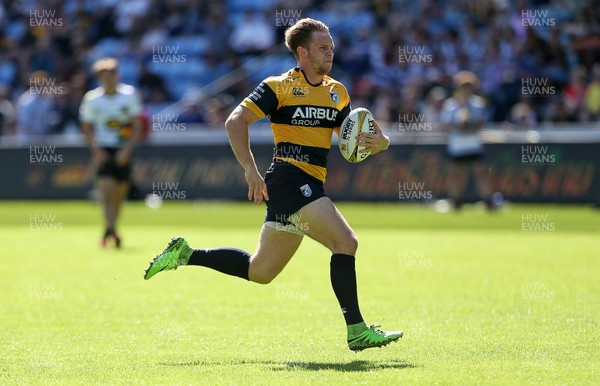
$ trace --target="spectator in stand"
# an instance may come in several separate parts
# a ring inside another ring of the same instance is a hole
[[[138,23],[143,20],[150,9],[150,0],[118,0],[114,6],[116,19],[115,24],[118,31],[123,34],[133,33],[137,33],[136,28]]]
[[[429,91],[427,95],[425,105],[422,110],[423,117],[423,121],[431,124],[433,130],[439,130],[441,129],[440,125],[442,121],[442,114],[443,110],[444,102],[447,96],[447,94],[444,88],[437,86]]]
[[[589,120],[594,121],[600,121],[600,63],[595,63],[592,68],[592,80],[587,89],[585,96],[585,103],[587,110]]]
[[[556,98],[548,107],[547,112],[547,116],[546,120],[553,123],[568,122],[576,122],[577,118],[575,115],[570,113],[563,96],[559,97],[561,98]]]
[[[556,84],[562,89],[567,84],[569,75],[568,68],[569,68],[568,61],[568,56],[565,47],[561,44],[559,30],[554,28],[551,32],[548,51],[544,53],[544,61],[547,75],[552,82]]]
[[[14,134],[15,109],[12,103],[7,97],[7,89],[4,85],[0,85],[0,135],[10,134]]]
[[[207,15],[201,26],[203,29],[203,35],[208,39],[211,52],[220,53],[231,48],[231,44],[228,45],[223,43],[229,42],[231,31],[231,22],[228,16],[229,15],[225,5],[218,1],[210,4],[207,10]]]
[[[150,71],[146,62],[142,62],[139,75],[137,79],[137,87],[143,98],[144,102],[152,101],[154,103],[161,104],[171,100],[169,93],[161,77]]]
[[[10,48],[8,39],[3,42],[6,44],[2,44],[2,35],[0,32],[0,83],[7,87],[6,95],[9,96],[11,95],[10,89],[16,82],[19,70],[19,64],[17,63],[16,56],[17,56],[11,48]]]
[[[424,91],[437,86],[451,88],[451,76],[461,69],[473,71],[482,81],[482,94],[487,97],[493,121],[509,121],[512,107],[519,102],[519,85],[522,77],[546,77],[557,89],[557,94],[565,93],[567,114],[553,114],[554,118],[575,116],[578,121],[587,119],[585,78],[569,81],[581,66],[587,73],[600,59],[600,38],[595,29],[600,19],[600,1],[585,0],[576,4],[557,0],[481,1],[376,1],[370,6],[355,2],[350,5],[342,0],[331,0],[322,4],[314,0],[258,1],[247,7],[239,1],[187,0],[169,2],[150,0],[119,0],[54,2],[57,14],[64,19],[64,28],[43,28],[29,26],[29,12],[38,1],[9,1],[0,14],[0,82],[8,88],[7,97],[14,105],[22,89],[18,80],[39,69],[52,74],[58,84],[63,84],[103,55],[122,58],[124,78],[133,82],[138,75],[130,69],[142,64],[144,51],[156,46],[173,44],[171,39],[183,36],[197,38],[198,44],[188,48],[190,62],[177,68],[179,82],[200,88],[220,76],[240,67],[248,59],[261,54],[277,44],[275,10],[299,10],[303,16],[317,16],[329,23],[336,42],[336,77],[348,85],[350,94],[365,107],[376,110],[388,105],[402,106],[424,98]],[[525,26],[521,10],[537,10],[541,6],[557,12],[556,26],[548,29]],[[252,90],[256,68],[250,68],[245,78],[215,95],[220,102],[227,97],[240,100]],[[156,106],[182,99],[187,91],[187,87],[172,87],[167,98],[160,87],[145,91],[145,98]],[[433,61],[425,63],[399,63],[398,50],[401,45],[423,51],[414,54],[431,55]],[[539,114],[563,108],[559,105],[546,106],[549,98],[532,99],[532,108]],[[401,92],[415,82],[419,83],[417,94]],[[270,66],[279,63],[277,53],[266,61]],[[200,63],[201,71],[190,63]],[[148,84],[133,84],[146,89]]]
[[[564,91],[564,99],[569,113],[575,116],[579,119],[583,118],[585,114],[584,105],[585,107],[584,100],[587,87],[585,83],[585,69],[582,67],[578,67],[571,73],[571,79]]]
[[[514,129],[519,130],[528,130],[532,129],[536,127],[538,122],[538,118],[536,113],[532,106],[531,99],[523,99],[512,107],[511,110],[508,121]]]
[[[491,38],[488,42],[483,60],[484,60],[483,64],[481,86],[482,92],[494,99],[503,81],[503,77],[505,73],[509,68],[509,65],[501,54],[500,49],[501,42],[495,38]]]
[[[375,100],[372,111],[374,115],[378,117],[381,122],[390,122],[395,123],[398,121],[398,117],[399,109],[397,105],[398,101],[394,94],[393,90],[388,88],[381,91],[379,97]]]
[[[61,89],[55,89],[48,86],[50,78],[46,72],[42,71],[35,71],[29,78],[30,87],[20,95],[16,104],[16,133],[24,138],[28,136],[39,136],[53,134],[57,117],[55,104],[52,98],[51,92],[57,92]]]
[[[206,70],[201,74],[199,78],[200,84],[204,86],[214,82],[221,77],[226,75],[235,69],[227,62],[220,59],[214,52],[209,52],[204,56],[204,60],[206,64]]]
[[[192,95],[185,98],[183,102],[185,108],[179,117],[179,121],[183,123],[188,123],[197,124],[206,123],[205,113],[202,107],[202,103],[204,99],[202,95]]]
[[[401,93],[403,102],[396,109],[400,131],[409,131],[415,128],[411,123],[418,121],[419,119],[420,108],[417,87],[410,85],[404,87]]]
[[[249,11],[245,11],[243,18],[234,28],[229,40],[229,44],[236,53],[241,54],[259,54],[273,46],[275,42],[275,25],[269,23],[257,13]]]
[[[207,123],[208,123],[212,126],[219,128],[224,128],[225,122],[228,116],[233,108],[233,98],[229,97],[212,97],[206,101],[206,113],[205,118]]]
[[[77,73],[71,77],[70,81],[61,82],[61,94],[54,99],[58,118],[55,130],[57,134],[78,135],[81,134],[79,120],[79,106],[82,99],[86,92],[86,76],[82,73]]]
[[[145,32],[140,40],[140,48],[145,52],[152,53],[155,46],[160,46],[167,45],[169,41],[169,36],[168,31],[165,25],[161,20],[155,18],[149,22],[149,27]]]

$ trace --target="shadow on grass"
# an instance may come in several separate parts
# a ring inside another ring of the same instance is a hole
[[[418,366],[401,360],[381,361],[355,360],[346,363],[340,362],[291,361],[256,361],[250,360],[228,361],[206,361],[198,360],[198,361],[174,363],[163,362],[158,364],[166,366],[202,366],[243,365],[254,364],[270,366],[271,370],[276,371],[318,371],[329,370],[345,372],[361,372],[388,369],[396,369],[417,368]]]
[[[295,362],[272,362],[272,370],[277,371],[296,371],[301,370],[314,371],[329,370],[347,372],[359,372],[388,369],[396,369],[415,368],[418,366],[402,361],[380,361],[354,360],[346,363],[326,362],[313,362],[309,361],[305,362],[301,361]]]

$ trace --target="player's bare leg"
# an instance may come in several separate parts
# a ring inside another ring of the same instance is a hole
[[[282,271],[293,256],[302,242],[303,236],[277,229],[263,224],[257,249],[250,259],[249,271],[248,275],[250,281],[262,284],[268,284]]]
[[[129,182],[118,181],[116,185],[115,192],[113,197],[112,208],[114,219],[113,228],[113,236],[117,247],[120,247],[121,243],[121,239],[116,230],[116,224],[119,217],[120,211],[123,203],[126,199],[129,191]]]
[[[483,199],[487,206],[491,210],[495,210],[494,205],[492,201],[491,194],[489,187],[487,183],[485,169],[485,165],[480,161],[476,161],[473,166],[473,171],[477,192],[480,198]]]
[[[105,247],[107,238],[114,232],[117,213],[115,204],[117,192],[117,181],[111,177],[98,177],[98,188],[100,192],[100,199],[102,207],[106,229],[102,242],[102,246]]]
[[[301,243],[303,236],[263,225],[256,252],[252,255],[245,251],[236,248],[228,247],[212,249],[192,249],[182,237],[174,238],[164,251],[156,257],[147,270],[144,277],[148,279],[152,277],[158,272],[175,269],[183,265],[197,265],[207,267],[229,275],[236,276],[261,284],[268,284],[282,271],[295,253]]]
[[[464,175],[467,171],[467,170],[464,164],[459,162],[454,161],[450,163],[449,172],[449,196],[455,208],[456,209],[460,209],[461,205],[460,198],[460,190],[459,183],[460,177]]]
[[[323,197],[303,207],[298,216],[297,224],[308,236],[324,245],[332,252],[330,268],[330,275],[331,283],[343,313],[348,329],[348,345],[351,350],[357,351],[373,347],[381,347],[402,337],[402,332],[384,332],[374,325],[367,327],[360,312],[358,301],[355,265],[355,256],[358,246],[356,235],[343,216],[328,197]]]
[[[300,223],[302,223],[305,234],[326,247],[333,253],[340,253],[354,256],[358,247],[358,241],[355,234],[343,216],[328,197],[323,197],[303,207],[297,217]]]

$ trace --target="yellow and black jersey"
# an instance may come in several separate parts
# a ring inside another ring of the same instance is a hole
[[[275,142],[274,159],[292,164],[312,176],[324,182],[326,177],[327,158],[334,128],[341,126],[342,121],[349,113],[351,109],[350,100],[347,90],[341,83],[325,75],[323,81],[317,85],[313,85],[308,82],[302,70],[297,67],[279,76],[272,76],[261,82],[251,94],[242,101],[241,105],[249,109],[261,119],[268,115],[270,120]]]

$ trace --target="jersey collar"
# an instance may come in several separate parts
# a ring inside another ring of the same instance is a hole
[[[313,84],[309,82],[307,78],[303,70],[304,69],[298,68],[300,67],[295,67],[294,70],[301,72],[305,79],[305,80],[310,86],[317,87],[323,84],[323,80],[317,84]]]

